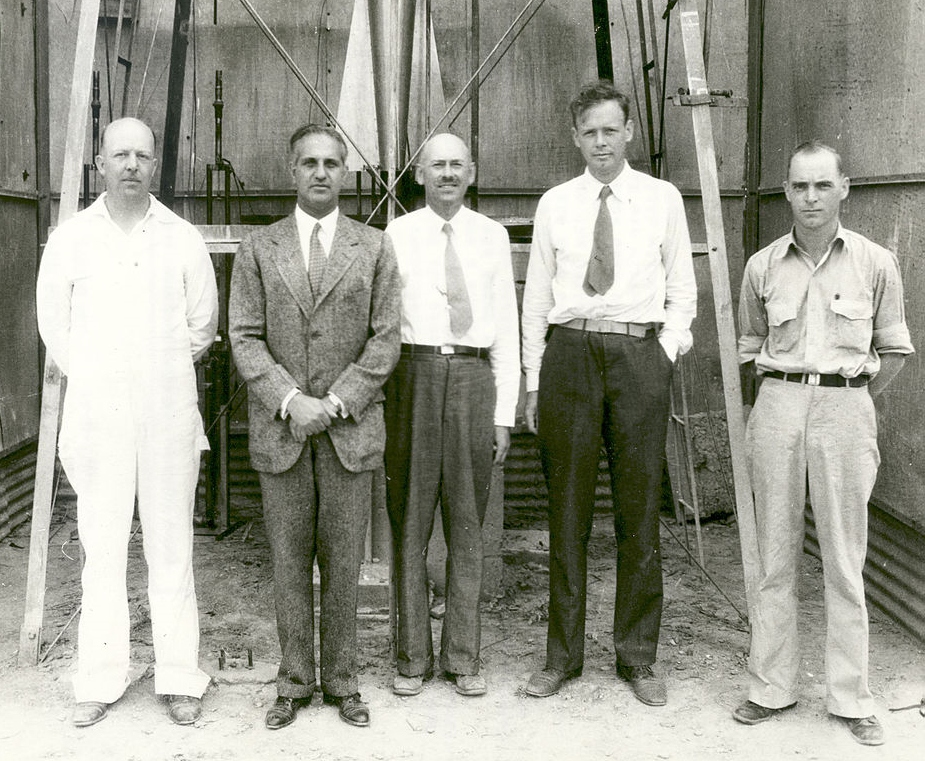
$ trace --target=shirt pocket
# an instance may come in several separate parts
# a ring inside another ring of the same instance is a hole
[[[873,306],[871,299],[833,298],[830,303],[830,309],[833,322],[833,333],[837,348],[865,355],[869,352],[872,338]]]
[[[797,319],[798,313],[796,304],[782,303],[771,303],[766,306],[768,321],[768,342],[772,354],[779,354],[793,351],[798,345],[800,338],[800,330]]]

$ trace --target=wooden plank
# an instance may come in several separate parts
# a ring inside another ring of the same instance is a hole
[[[20,637],[19,665],[37,665],[41,648],[49,529],[51,517],[59,411],[64,388],[60,371],[50,357],[46,357],[33,504],[30,547],[24,619]],[[100,0],[81,0],[69,110],[58,222],[59,226],[77,211],[90,103],[90,91]]]
[[[710,106],[705,104],[691,107],[707,238],[724,393],[736,505],[737,522],[740,536],[747,600],[752,600],[761,565],[757,542],[756,522],[751,488],[745,458],[745,427],[736,344],[736,337],[716,160]],[[696,0],[680,0],[680,16],[689,87],[691,96],[709,94],[704,65],[700,27]]]

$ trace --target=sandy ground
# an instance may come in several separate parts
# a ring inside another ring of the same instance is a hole
[[[272,681],[278,657],[267,546],[259,519],[220,542],[209,536],[197,537],[195,556],[202,628],[202,667],[213,676],[200,722],[191,727],[174,726],[153,694],[152,654],[140,536],[131,543],[129,585],[133,627],[133,683],[103,722],[85,730],[71,726],[70,674],[74,665],[75,622],[66,628],[54,648],[46,649],[75,611],[79,598],[79,555],[70,514],[56,520],[49,557],[44,663],[31,669],[16,666],[28,551],[27,529],[1,542],[0,551],[0,759],[103,759],[111,761],[222,759],[491,759],[750,759],[883,759],[911,761],[925,758],[925,719],[915,710],[892,714],[887,708],[916,703],[925,695],[925,648],[873,610],[871,628],[871,684],[887,734],[887,744],[877,749],[858,746],[841,724],[825,715],[823,686],[821,573],[818,562],[806,556],[802,576],[803,657],[800,702],[793,711],[755,728],[733,722],[729,713],[743,698],[748,633],[732,605],[688,563],[681,546],[663,530],[665,601],[659,667],[666,676],[670,703],[664,708],[644,707],[615,675],[611,630],[614,573],[610,520],[600,515],[592,538],[585,671],[554,697],[539,700],[524,695],[522,689],[532,669],[542,666],[545,647],[547,575],[540,532],[508,532],[502,596],[483,607],[483,662],[490,693],[480,698],[463,698],[442,678],[428,683],[422,695],[410,699],[392,696],[387,617],[382,610],[367,610],[360,618],[361,691],[371,707],[372,726],[359,730],[340,722],[334,709],[317,703],[301,711],[295,725],[274,733],[263,728],[264,713],[276,696]],[[741,611],[744,605],[735,526],[713,521],[704,527],[704,548],[709,572]],[[219,650],[225,650],[226,669],[218,670]],[[255,667],[246,668],[247,648],[253,651]]]

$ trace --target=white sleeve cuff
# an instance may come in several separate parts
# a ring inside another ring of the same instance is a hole
[[[280,406],[280,416],[284,421],[288,416],[288,405],[294,397],[300,393],[300,389],[297,387],[291,390],[284,398]]]

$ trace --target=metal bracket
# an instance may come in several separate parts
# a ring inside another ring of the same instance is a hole
[[[734,96],[732,90],[711,90],[707,93],[699,93],[692,95],[687,88],[680,88],[677,94],[668,97],[674,105],[687,106],[694,106],[707,105],[713,107],[720,107],[743,108],[747,106],[747,98],[739,96]]]

